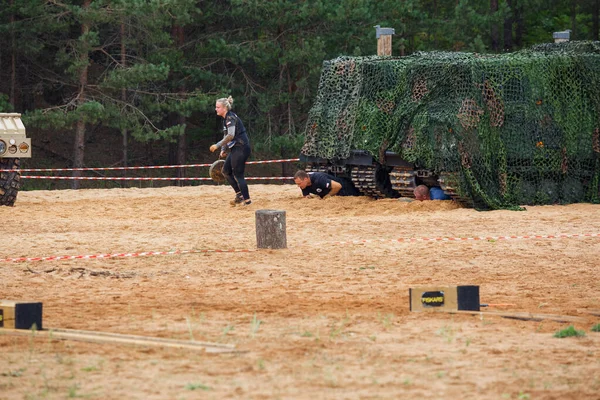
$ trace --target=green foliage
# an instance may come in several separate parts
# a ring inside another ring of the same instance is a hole
[[[557,338],[576,337],[581,337],[585,336],[585,332],[582,330],[576,330],[571,324],[571,326],[556,332],[553,336]]]
[[[104,87],[108,89],[134,88],[157,81],[163,81],[168,78],[170,71],[169,66],[163,63],[157,64],[148,64],[138,64],[126,69],[117,69],[110,71],[106,79],[101,83],[101,87]]]
[[[600,332],[600,324],[598,324],[594,325],[591,329],[591,331],[596,332]]]
[[[190,383],[185,386],[185,389],[188,390],[192,391],[197,390],[209,391],[212,390],[211,387],[208,386],[204,384],[196,382],[197,383]]]
[[[553,2],[550,10],[542,0],[499,1],[498,11],[490,11],[489,4],[472,0],[405,0],[325,2],[321,0],[293,1],[232,0],[228,2],[198,2],[194,0],[95,0],[85,9],[80,1],[44,2],[29,0],[0,0],[0,35],[4,40],[1,49],[0,94],[9,95],[12,76],[7,64],[14,54],[17,63],[16,98],[15,112],[28,112],[29,127],[70,128],[77,119],[115,129],[128,129],[138,141],[172,140],[184,130],[170,127],[178,114],[193,121],[187,126],[214,126],[213,102],[220,94],[231,94],[236,100],[236,111],[243,119],[257,147],[263,151],[291,154],[299,148],[296,138],[302,135],[314,100],[323,62],[341,56],[367,57],[376,53],[375,24],[396,28],[392,49],[396,55],[428,50],[468,50],[482,53],[491,51],[492,27],[498,27],[502,50],[505,25],[517,48],[551,40],[551,32],[575,27],[574,38],[593,39],[592,7],[587,4],[577,4],[576,15],[572,16],[569,1]],[[426,131],[426,121],[439,117],[430,110],[426,113],[413,109],[418,106],[396,108],[391,115],[377,111],[364,117],[365,135],[374,133],[372,126],[383,126],[386,133],[376,132],[398,143],[405,128],[402,118],[421,112],[419,148],[427,147],[437,133]],[[405,155],[421,163],[441,163],[435,153],[424,154],[407,149]],[[369,99],[354,107],[375,110],[380,99]],[[578,100],[563,119],[574,119],[577,107],[590,105]],[[411,93],[387,91],[394,101]],[[0,109],[9,110],[8,103],[0,97]],[[578,152],[577,148],[569,147],[569,153]],[[378,145],[369,143],[375,152]],[[180,26],[182,35],[175,34]]]
[[[4,94],[0,93],[0,112],[10,112],[11,110],[11,106],[9,102],[9,96]]]
[[[275,155],[279,157],[288,157],[293,158],[297,157],[304,141],[304,135],[291,135],[273,136],[265,138],[254,145],[254,152],[260,154],[269,155]]]

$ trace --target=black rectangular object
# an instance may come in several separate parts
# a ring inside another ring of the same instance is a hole
[[[480,311],[480,299],[479,286],[457,286],[457,300],[458,310]]]
[[[17,303],[15,306],[15,329],[31,329],[34,324],[38,330],[42,330],[42,303],[40,302],[38,303]]]
[[[0,328],[13,329],[31,329],[35,326],[36,329],[41,330],[43,329],[42,322],[42,302],[34,302],[7,300],[0,300]]]

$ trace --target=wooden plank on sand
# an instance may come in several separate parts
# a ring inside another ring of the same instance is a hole
[[[124,344],[146,346],[162,347],[199,350],[208,353],[239,353],[240,351],[235,349],[235,346],[224,344],[173,339],[163,338],[158,338],[134,335],[102,332],[60,329],[42,330],[44,331],[32,330],[0,329],[0,334],[7,334],[19,336],[39,337],[43,337],[51,339],[70,340],[96,343],[117,344]]]
[[[580,317],[551,314],[541,314],[525,312],[514,312],[492,311],[466,311],[462,310],[454,311],[448,311],[440,310],[434,312],[437,312],[477,315],[488,316],[497,316],[505,318],[536,321],[547,320],[551,320],[559,322],[588,322],[585,318]]]

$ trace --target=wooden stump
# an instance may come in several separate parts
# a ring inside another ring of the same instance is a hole
[[[285,211],[264,209],[255,211],[256,228],[257,248],[278,249],[282,249],[287,248],[286,229],[286,216]]]

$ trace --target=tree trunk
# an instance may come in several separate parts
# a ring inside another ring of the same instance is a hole
[[[187,151],[187,139],[185,131],[178,137],[177,150],[177,165],[185,165],[186,161]],[[185,172],[186,172],[184,168],[177,168],[177,176],[181,178],[185,177]],[[184,125],[186,121],[185,117],[179,114],[178,119],[178,125]],[[184,186],[184,181],[178,181],[179,186]]]
[[[74,168],[82,168],[84,165],[85,143],[86,124],[83,120],[79,120],[76,124],[74,146]],[[81,46],[81,52],[79,56],[82,65],[84,65],[81,70],[79,76],[79,91],[76,102],[77,106],[83,105],[86,101],[86,92],[88,80],[88,66],[89,52],[87,43],[84,43],[84,46]],[[90,28],[89,24],[85,22],[81,26],[81,32],[83,37],[86,37],[89,32]],[[78,189],[80,186],[80,182],[78,179],[74,179],[72,185],[72,189]],[[82,8],[86,11],[89,8],[91,0],[84,0]],[[81,176],[81,171],[73,171],[73,177],[76,178]]]
[[[127,63],[125,41],[126,29],[125,21],[122,20],[120,27],[120,34],[121,44],[120,48],[121,68],[125,68]],[[128,131],[125,127],[121,129],[122,141],[122,167],[128,167]],[[121,93],[121,99],[124,105],[127,103],[127,90],[122,88]],[[121,186],[129,187],[131,186],[129,181],[123,181]],[[123,169],[122,174],[125,178],[128,174],[128,171]]]
[[[86,125],[84,121],[81,120],[76,123],[75,133],[74,150],[74,157],[73,168],[82,168],[84,164],[85,140],[85,130]],[[72,175],[75,179],[73,181],[72,185],[72,189],[79,189],[80,185],[80,180],[76,179],[82,175],[81,171],[74,170]]]
[[[438,9],[437,0],[433,0],[432,6],[433,8],[433,19],[434,21],[438,21]],[[437,31],[434,34],[434,48],[438,49],[438,39],[439,31],[435,30]],[[401,56],[404,56],[404,50],[402,45],[401,50]]]
[[[600,0],[595,0],[592,9],[592,22],[593,26],[592,31],[592,37],[594,41],[598,41],[600,36],[599,32],[600,4]]]
[[[10,85],[9,100],[11,107],[11,111],[15,111],[15,99],[16,75],[16,50],[14,32],[12,28],[14,24],[15,19],[14,14],[11,13],[10,17],[11,33],[10,31],[11,51],[11,74]],[[10,0],[10,6],[12,6],[15,0]]]
[[[504,33],[503,35],[504,39],[503,50],[507,52],[512,51],[513,44],[512,27],[514,19],[514,11],[512,7],[513,0],[507,0],[507,5],[511,8],[511,13],[504,21]]]
[[[287,104],[287,110],[286,110],[288,122],[287,135],[291,136],[295,135],[296,131],[291,101],[288,101]],[[285,68],[286,76],[288,87],[288,98],[292,99],[296,90],[296,85],[292,78],[291,79],[290,70],[287,64],[285,64]],[[281,163],[281,176],[286,176],[287,164],[289,163]],[[280,157],[285,158],[284,150],[283,146],[280,146]]]
[[[571,31],[570,40],[574,40],[576,37],[576,30],[577,26],[576,22],[577,12],[577,0],[572,0],[571,3],[570,15],[571,19]]]
[[[187,146],[186,144],[187,140],[186,133],[182,132],[178,138],[176,152],[176,161],[177,165],[183,165],[186,163],[187,151]],[[172,36],[174,37],[177,48],[181,48],[184,44],[185,34],[183,27],[180,25],[174,25],[172,32]],[[186,122],[186,118],[180,114],[175,119],[176,123],[183,126]],[[185,170],[182,168],[177,168],[177,177],[181,178],[185,177]],[[177,90],[183,97],[186,92],[185,86],[181,84]],[[184,181],[178,179],[177,186],[184,186]]]
[[[292,106],[291,101],[287,102],[288,126],[288,135],[295,135],[296,131],[294,118],[292,110]],[[290,99],[293,99],[294,93],[296,89],[296,85],[292,78],[291,78],[289,66],[286,64],[285,68],[286,70],[288,86],[288,95]]]
[[[496,23],[493,23],[491,29],[491,47],[492,51],[497,52],[498,52],[500,47],[499,38],[499,28]],[[490,8],[491,14],[496,14],[498,11],[498,0],[490,0]]]
[[[521,49],[523,42],[523,36],[525,31],[525,27],[521,6],[520,4],[515,4],[515,1],[513,1],[514,9],[513,15],[516,23],[515,36],[514,44],[515,44],[517,48]]]
[[[121,23],[120,30],[121,44],[120,48],[121,64],[121,68],[125,69],[127,62],[126,56],[125,37],[125,23],[123,20]],[[128,131],[124,127],[121,131],[122,137],[122,165],[127,168],[128,165]],[[127,93],[126,89],[121,89],[121,99],[124,105],[127,103]]]

